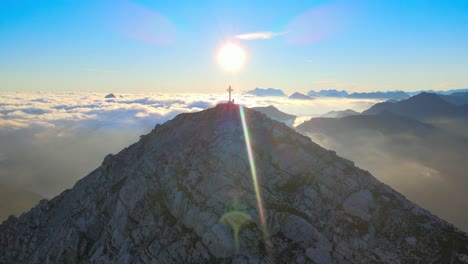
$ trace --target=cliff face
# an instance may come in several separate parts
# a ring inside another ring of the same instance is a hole
[[[367,263],[380,262],[399,263],[462,262],[468,260],[468,239],[467,235],[412,203],[352,163],[317,145],[308,138],[258,112],[244,108],[260,194],[265,217],[263,222],[258,205],[259,192],[255,189],[238,105],[223,105],[193,114],[182,114],[162,125],[157,125],[153,131],[116,155],[108,155],[101,166],[80,181],[71,189],[48,201],[43,201],[30,211],[17,218],[11,217],[0,226],[0,263],[202,263],[209,262],[292,263]]]

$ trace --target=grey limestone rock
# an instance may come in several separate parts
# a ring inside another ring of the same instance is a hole
[[[468,238],[466,234],[414,204],[349,161],[338,157],[334,152],[323,149],[308,138],[258,112],[244,108],[249,137],[244,134],[238,106],[233,104],[221,104],[214,108],[191,114],[182,114],[162,125],[158,125],[148,134],[116,155],[108,155],[101,166],[76,183],[73,188],[48,201],[42,201],[34,208],[18,217],[10,217],[0,225],[0,263],[280,263],[466,263],[468,252]],[[246,138],[250,140],[258,185],[256,189],[246,148]],[[261,194],[262,212],[257,204]]]

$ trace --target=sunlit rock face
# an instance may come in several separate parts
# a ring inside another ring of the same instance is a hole
[[[157,125],[150,133],[116,155],[108,155],[100,167],[78,182],[75,186],[49,201],[44,201],[27,213],[18,218],[11,217],[0,226],[0,263],[205,263],[209,262],[234,263],[453,263],[462,262],[468,258],[468,236],[407,200],[389,187],[379,182],[367,172],[355,167],[352,162],[339,157],[332,151],[325,150],[306,137],[256,111],[244,109],[260,192],[255,191],[246,145],[246,140],[238,106],[233,104],[223,104],[201,112],[180,115],[162,125]],[[259,194],[266,219],[263,223],[259,209]]]

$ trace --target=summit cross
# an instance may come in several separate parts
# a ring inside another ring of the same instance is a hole
[[[231,93],[233,90],[229,84],[229,88],[227,90],[229,93],[229,99],[228,103],[229,103],[233,102],[231,100]]]

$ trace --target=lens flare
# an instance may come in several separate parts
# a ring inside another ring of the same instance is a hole
[[[352,6],[342,3],[331,3],[321,6],[320,6],[305,12],[290,21],[286,27],[287,34],[285,35],[288,43],[295,45],[304,45],[317,42],[335,34],[347,26],[351,22],[352,10]]]
[[[111,28],[119,33],[132,39],[155,45],[168,45],[174,42],[176,37],[176,26],[166,17],[155,11],[133,2],[136,1],[122,0],[120,1],[108,1],[113,3],[112,4],[107,11],[106,15],[110,18],[106,22]]]
[[[243,212],[239,211],[232,211],[223,215],[220,220],[223,223],[229,226],[232,230],[234,234],[234,238],[236,250],[236,253],[239,253],[240,246],[239,243],[239,236],[240,230],[243,226],[252,221],[251,217],[247,214]]]
[[[266,220],[265,219],[265,215],[263,207],[263,203],[260,190],[258,183],[258,180],[256,171],[256,167],[251,146],[250,139],[249,131],[246,122],[245,114],[242,106],[240,105],[239,107],[241,119],[244,135],[245,141],[251,173],[257,200],[257,204],[259,212],[260,220],[262,225],[265,224]]]
[[[265,210],[264,210],[262,197],[259,185],[258,180],[257,172],[255,162],[253,155],[250,136],[248,128],[246,121],[244,110],[242,105],[239,105],[239,110],[244,136],[250,167],[252,178],[254,184],[254,188],[256,196],[257,205],[260,219],[260,225],[263,236],[264,244],[265,242],[265,247],[270,258],[271,262],[274,262],[272,251],[272,245],[269,234],[267,229],[266,222]]]

